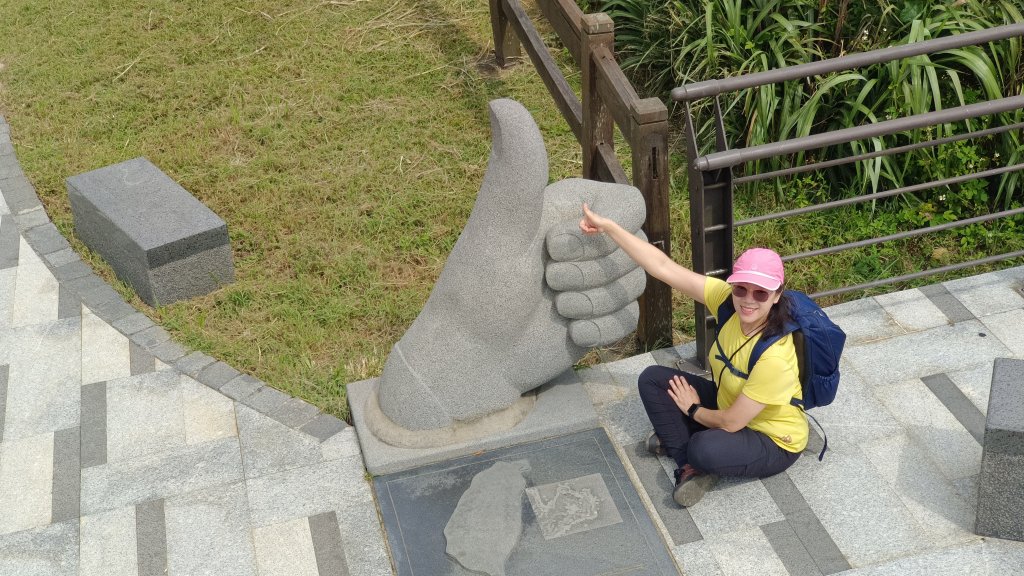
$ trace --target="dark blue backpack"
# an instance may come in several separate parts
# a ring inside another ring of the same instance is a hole
[[[746,379],[753,367],[766,349],[787,334],[792,334],[798,362],[798,369],[803,399],[792,398],[791,404],[805,410],[830,404],[835,398],[840,378],[839,361],[847,337],[842,329],[829,319],[823,310],[805,293],[786,289],[785,294],[790,303],[791,321],[787,323],[781,333],[770,338],[760,339],[754,346],[746,372],[739,369],[726,358],[716,337],[717,356],[735,376]],[[725,322],[736,312],[730,297],[719,307],[716,320],[718,327],[724,326]],[[827,446],[827,437],[822,429],[824,446],[819,457],[821,461]],[[817,420],[811,417],[818,426]]]

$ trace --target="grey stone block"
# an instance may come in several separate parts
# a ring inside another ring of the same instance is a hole
[[[216,390],[220,389],[226,384],[239,376],[240,372],[224,362],[216,362],[203,368],[199,374],[197,380],[207,386]]]
[[[99,317],[109,324],[137,312],[135,308],[127,304],[115,290],[107,285],[78,293],[82,301],[88,307]]]
[[[16,219],[19,227],[22,231],[26,231],[35,227],[50,223],[48,216],[41,206],[31,206],[19,212]]]
[[[168,340],[147,349],[149,352],[158,359],[166,364],[172,364],[179,359],[187,354],[188,350],[175,342]]]
[[[1024,360],[1003,358],[996,358],[994,364],[985,430],[981,471],[978,480],[978,504],[975,531],[980,535],[1020,541],[1024,541],[1024,397],[1020,392],[1024,377]]]
[[[269,386],[265,386],[255,393],[243,399],[242,402],[247,405],[264,414],[270,414],[290,398],[290,396]]]
[[[24,236],[31,246],[41,255],[45,255],[70,248],[70,245],[52,222],[47,221],[46,223],[32,228],[25,231]]]
[[[175,363],[175,367],[181,372],[189,376],[194,378],[206,367],[217,360],[201,352],[196,351],[189,354],[179,359]]]
[[[240,401],[254,393],[264,386],[263,382],[247,374],[243,374],[231,380],[222,386],[219,391],[234,400]]]
[[[135,313],[120,319],[113,323],[112,326],[123,334],[130,335],[134,334],[143,330],[149,329],[155,325],[149,318],[140,312]]]
[[[57,268],[80,260],[79,256],[70,247],[43,255],[44,259],[48,264],[51,269]]]
[[[94,291],[112,290],[107,284],[98,277],[92,274],[88,274],[62,281],[62,285],[72,290],[77,294],[83,297],[87,293]]]
[[[78,278],[85,277],[93,273],[92,269],[84,262],[80,260],[76,260],[65,264],[57,266],[53,271],[54,276],[58,281],[62,283]]]
[[[76,233],[86,245],[100,253],[111,265],[120,278],[131,284],[142,299],[154,307],[208,293],[234,280],[234,271],[226,223],[145,158],[136,158],[131,160],[68,178],[66,182],[75,222]]]
[[[10,178],[20,178],[24,179],[25,175],[20,166],[14,157],[4,157],[2,161],[0,161],[0,180]],[[0,142],[4,142],[6,140],[0,135]],[[1,132],[0,132],[0,134],[6,134]]]
[[[158,326],[153,327],[140,331],[130,336],[130,340],[137,343],[147,349],[151,349],[164,342],[170,340],[170,335],[162,328]]]
[[[316,407],[298,398],[290,398],[273,411],[270,416],[279,422],[289,427],[297,429],[309,422],[318,415],[319,411]]]
[[[325,441],[347,427],[345,422],[329,414],[321,414],[300,428],[300,430],[317,438],[321,441]]]
[[[16,215],[21,213],[41,206],[41,205],[33,187],[26,179],[18,177],[0,179],[0,190],[2,190],[7,205],[11,212]]]

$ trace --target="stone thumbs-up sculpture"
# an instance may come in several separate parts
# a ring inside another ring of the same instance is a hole
[[[579,229],[583,202],[642,237],[645,208],[641,193],[634,187],[573,178],[548,184],[548,161],[541,134],[527,110],[515,101],[503,99],[490,102],[493,144],[488,167],[473,210],[420,315],[392,349],[381,376],[377,396],[369,400],[368,423],[377,437],[392,445],[410,447],[438,446],[464,440],[492,426],[512,426],[529,408],[529,392],[567,370],[592,347],[614,343],[635,329],[638,318],[637,300],[645,286],[645,273],[605,235],[585,236]]]

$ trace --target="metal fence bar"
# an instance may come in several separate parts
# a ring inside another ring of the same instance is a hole
[[[890,235],[853,242],[845,244],[795,254],[782,257],[783,262],[787,262],[809,257],[833,254],[847,250],[859,248],[896,240],[901,240],[950,229],[1012,216],[1024,213],[1024,207],[999,212],[955,221],[918,229],[895,233]]]
[[[689,102],[702,98],[775,83],[838,72],[920,55],[934,53],[961,47],[1003,40],[1024,35],[1024,23],[1007,25],[919,42],[858,53],[850,54],[819,61],[723,79],[702,81],[677,87],[671,91],[672,100]]]
[[[917,191],[1000,175],[1006,173],[1024,170],[1024,163],[1016,164],[969,174],[894,189],[886,191],[868,194],[776,213],[757,216],[736,222],[734,226],[739,227],[774,219],[778,219],[860,203]]]
[[[945,266],[861,284],[811,294],[810,297],[815,299],[868,289],[943,273],[995,262],[1017,258],[1024,257],[1024,250],[1020,250],[970,261]]]
[[[727,168],[743,163],[835,145],[887,135],[918,128],[959,121],[977,117],[1018,110],[1024,108],[1024,95],[1020,95],[904,117],[781,141],[744,148],[712,153],[696,159],[697,168],[703,171]]]
[[[784,169],[740,177],[733,180],[736,185],[749,183],[811,171],[819,170],[884,156],[889,156],[920,149],[933,147],[958,141],[974,138],[979,138],[1024,128],[1024,122],[1001,126],[921,142],[858,155]]]

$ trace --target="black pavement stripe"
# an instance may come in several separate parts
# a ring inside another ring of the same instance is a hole
[[[136,507],[136,527],[138,572],[139,576],[166,576],[167,570],[166,520],[163,499],[140,503]]]
[[[58,293],[58,319],[81,317],[81,302],[77,295],[71,290],[63,286],[59,286]]]
[[[0,442],[4,441],[3,440],[6,407],[6,402],[8,385],[9,365],[3,364],[5,365],[0,365]]]
[[[332,511],[309,517],[308,520],[319,576],[348,576],[349,572],[342,541],[336,513]]]
[[[3,442],[3,426],[4,416],[7,412],[7,379],[8,365],[0,365],[0,442]]]
[[[80,516],[81,471],[80,466],[80,431],[78,427],[55,431],[54,437],[51,522],[56,523],[66,520],[77,520]]]
[[[673,484],[661,464],[658,458],[647,452],[645,441],[632,446],[624,447],[628,458],[643,487],[675,545],[680,545],[702,540],[703,537],[688,511],[679,507],[672,499]]]
[[[102,381],[83,385],[81,389],[81,414],[80,418],[81,426],[80,434],[81,438],[80,465],[82,469],[94,466],[105,464],[107,456],[107,421],[106,382]]]
[[[940,311],[953,323],[974,319],[976,318],[956,297],[952,295],[944,285],[940,284],[934,284],[919,288]]]
[[[811,509],[787,473],[784,472],[761,480],[784,516],[787,522],[822,575],[834,574],[852,568],[832,538]],[[790,564],[796,565],[801,562],[800,557],[785,558],[779,557],[788,568]],[[792,550],[791,546],[782,547],[780,542],[780,547],[785,550]]]
[[[787,520],[783,520],[760,526],[776,554],[782,562],[789,574],[797,576],[822,576],[822,574],[799,538]]]
[[[155,371],[155,358],[141,346],[133,341],[129,341],[130,363],[130,371],[131,375],[150,373]]]
[[[13,216],[9,214],[5,214],[0,217],[0,269],[16,267],[19,261],[20,241],[20,237],[17,224]]]
[[[982,413],[965,395],[945,373],[923,377],[922,380],[933,393],[971,434],[979,444],[983,443],[985,428],[985,417]]]

